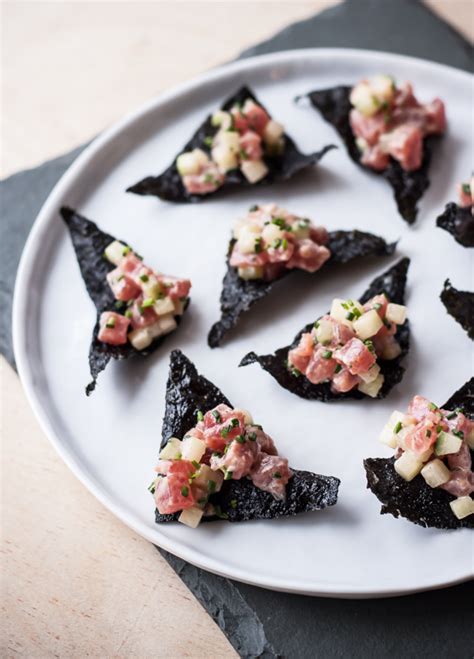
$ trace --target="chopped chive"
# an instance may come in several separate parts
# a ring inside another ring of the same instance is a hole
[[[315,321],[314,324],[314,328],[317,329],[318,329],[320,325],[319,321]]]
[[[254,441],[256,441],[257,437],[256,433],[255,432],[251,432],[247,434],[249,435],[248,436],[249,440]]]
[[[129,246],[125,246],[122,251],[122,255],[125,256],[126,256],[131,252],[131,248]]]
[[[383,307],[382,306],[380,303],[375,303],[373,306],[374,309],[378,311],[379,310]]]
[[[233,418],[232,420],[231,418],[231,426],[233,427],[237,427],[239,424],[239,420],[237,418]]]
[[[245,443],[246,440],[244,436],[240,435],[239,435],[235,437],[235,441],[236,441],[241,444]]]
[[[254,205],[249,208],[249,212],[255,212],[259,210],[259,206],[258,205]]]
[[[281,477],[281,473],[279,471],[275,471],[277,472],[274,472],[272,476],[276,479],[280,479]]]
[[[117,282],[119,282],[123,280],[125,276],[123,275],[125,274],[122,274],[117,277]]]
[[[394,428],[393,432],[396,434],[398,434],[402,428],[402,423],[399,421],[398,421]]]
[[[231,480],[232,478],[233,472],[226,470],[225,473],[224,480]]]
[[[466,183],[463,183],[462,186],[463,193],[468,195],[471,194],[470,185]]]
[[[335,374],[339,373],[342,369],[342,365],[341,364],[337,364],[335,368]]]
[[[344,309],[349,310],[349,305],[345,302],[341,302],[341,305]]]
[[[174,459],[180,460],[182,457],[182,453],[179,452],[176,456],[176,458]]]
[[[450,420],[456,417],[457,415],[457,413],[456,412],[453,412],[449,413],[446,417],[446,419]]]
[[[462,431],[456,430],[452,430],[452,434],[453,434],[458,437],[462,439],[464,439],[464,432]]]
[[[211,493],[215,491],[216,489],[216,482],[213,480],[209,480],[208,483],[208,489]]]
[[[352,312],[354,316],[356,319],[361,317],[362,314],[360,310],[356,308],[354,308]]]
[[[283,249],[287,249],[288,245],[288,242],[286,238],[285,237],[282,241],[282,245]]]
[[[147,274],[143,274],[139,276],[139,278],[140,280],[145,283],[148,282],[149,278]]]
[[[464,414],[464,408],[460,407],[459,407],[455,409],[456,414]]]
[[[332,351],[328,350],[327,350],[322,353],[322,358],[326,359],[330,359],[332,356]]]
[[[215,505],[214,508],[214,512],[216,516],[222,519],[228,519],[228,515],[227,513],[223,513],[219,505]]]
[[[281,246],[282,242],[282,240],[280,239],[275,239],[272,246],[273,246],[273,248],[277,249]]]
[[[114,304],[115,308],[120,310],[121,309],[125,306],[125,302],[120,300],[116,300]]]
[[[192,463],[195,468],[195,469],[199,469],[200,467],[200,463],[195,460],[193,460]]]
[[[206,136],[204,139],[204,144],[207,146],[211,147],[213,143],[213,137],[211,136]]]
[[[229,433],[229,428],[225,427],[221,429],[220,434],[224,439],[228,437]]]
[[[224,449],[224,453],[225,455],[228,451],[230,447],[230,444],[226,444],[225,448]]]
[[[364,341],[364,343],[370,352],[374,353],[375,351],[375,349],[373,343],[370,339],[368,339]]]
[[[115,326],[115,318],[113,317],[106,322],[106,327],[109,328],[113,329]]]
[[[153,298],[147,298],[142,302],[141,307],[145,309],[146,308],[153,306],[154,302],[155,302]]]
[[[202,497],[197,500],[197,503],[203,505],[207,503],[208,502],[208,498],[206,497]]]
[[[236,509],[237,505],[237,501],[236,499],[232,499],[229,503],[229,505],[232,507],[230,508]]]
[[[202,412],[203,411],[198,410],[196,414],[197,420],[199,422],[203,421],[204,416]]]
[[[431,437],[432,433],[430,429],[429,428],[426,432],[426,436],[429,438]]]
[[[438,408],[434,403],[430,402],[428,406],[431,411],[434,411],[438,409]]]
[[[210,174],[209,173],[204,176],[204,182],[207,183],[215,183],[214,177]]]
[[[443,430],[442,426],[438,425],[436,428],[436,432],[439,433],[442,431],[443,431]]]
[[[150,493],[153,494],[155,493],[156,485],[156,481],[154,480],[147,488]]]
[[[350,311],[344,316],[350,321],[352,321],[354,318],[355,314],[351,311]]]
[[[213,410],[212,413],[212,415],[217,423],[220,423],[222,419],[220,414],[217,410]]]
[[[187,497],[189,493],[189,488],[187,486],[183,486],[181,489],[181,492],[182,496]]]
[[[262,239],[263,238],[259,237],[255,239],[255,245],[254,249],[255,253],[260,253],[262,250],[263,249],[262,244]]]

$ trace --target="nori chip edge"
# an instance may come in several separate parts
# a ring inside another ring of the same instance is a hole
[[[474,293],[472,292],[459,290],[452,286],[450,280],[446,278],[440,297],[447,311],[463,328],[471,339],[474,340]]]
[[[221,491],[210,496],[210,502],[218,507],[219,515],[203,517],[203,521],[214,521],[218,519],[225,519],[231,522],[246,521],[252,519],[270,519],[323,509],[336,504],[340,480],[334,477],[320,475],[305,471],[293,470],[293,475],[287,486],[287,493],[285,501],[278,501],[270,494],[259,489],[248,479],[224,481]],[[166,405],[163,423],[161,448],[171,436],[182,437],[196,422],[197,411],[206,411],[221,403],[232,406],[226,397],[214,384],[198,373],[193,363],[179,350],[173,350],[170,357],[170,370],[166,388]],[[157,523],[176,521],[179,514],[162,515],[155,509],[155,519]]]
[[[421,475],[416,476],[412,481],[408,482],[398,475],[393,466],[395,458],[370,458],[363,461],[367,479],[367,486],[377,497],[382,504],[381,514],[392,514],[396,519],[400,516],[420,526],[444,529],[474,528],[474,514],[460,520],[456,518],[449,505],[456,497],[439,488],[432,488],[427,485]],[[453,395],[441,408],[451,410],[459,407],[463,408],[467,416],[474,418],[474,377],[457,391]],[[471,450],[471,459],[474,459],[474,452]]]
[[[302,398],[324,402],[331,402],[349,399],[368,399],[369,397],[357,390],[353,390],[346,393],[338,393],[331,391],[330,383],[313,384],[303,375],[296,376],[288,369],[287,364],[288,351],[297,345],[303,333],[311,331],[314,325],[313,321],[300,330],[290,345],[277,349],[273,354],[261,355],[251,352],[243,357],[239,366],[246,366],[250,364],[257,363],[275,379],[279,385]],[[410,260],[404,257],[380,276],[376,277],[359,299],[362,304],[379,293],[386,292],[391,302],[399,304],[404,304],[407,275]],[[407,320],[404,325],[398,328],[396,336],[402,348],[400,356],[393,360],[377,360],[385,379],[381,389],[375,400],[386,397],[393,387],[402,380],[405,369],[401,364],[409,349],[409,325]]]
[[[227,172],[224,184],[214,192],[204,195],[191,194],[186,191],[176,167],[177,156],[183,152],[198,148],[210,153],[210,148],[206,143],[206,138],[212,136],[218,131],[218,127],[212,126],[210,114],[175,158],[170,166],[159,176],[148,176],[126,190],[139,195],[149,195],[156,196],[164,200],[181,203],[193,203],[200,202],[236,187],[254,187],[289,179],[299,172],[319,162],[327,152],[338,147],[331,144],[314,153],[304,154],[299,151],[291,137],[284,132],[285,147],[281,156],[263,158],[270,172],[264,178],[255,184],[251,184],[238,168]],[[241,104],[247,99],[251,99],[265,109],[250,89],[246,86],[242,86],[239,90],[227,99],[220,108],[225,111],[230,110],[236,103]]]
[[[106,281],[106,275],[116,267],[104,258],[105,248],[117,238],[100,230],[96,224],[81,215],[71,208],[64,206],[59,211],[69,231],[83,280],[87,290],[97,310],[97,315],[89,351],[89,363],[92,380],[86,387],[86,394],[90,395],[95,388],[98,375],[105,369],[111,358],[119,360],[137,356],[147,356],[156,350],[163,342],[168,335],[156,338],[147,349],[137,351],[129,342],[125,345],[115,346],[103,343],[98,340],[100,314],[104,311],[109,310],[121,313],[121,309],[115,308],[115,298],[112,291]],[[182,316],[175,316],[175,320],[179,324]],[[120,242],[128,244],[125,240]]]
[[[436,225],[450,233],[458,243],[465,247],[474,247],[474,218],[470,207],[462,207],[453,202],[451,202],[446,205],[442,214],[437,217]]]

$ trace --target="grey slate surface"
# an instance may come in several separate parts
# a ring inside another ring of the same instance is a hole
[[[272,592],[238,583],[204,572],[165,552],[158,549],[223,630],[241,657],[292,657],[300,659],[326,657],[433,657],[466,658],[474,655],[472,603],[474,592],[472,582],[443,590],[393,599],[349,601],[314,598]],[[242,53],[241,57],[287,49],[310,47],[347,47],[376,49],[422,57],[470,71],[473,63],[471,47],[464,39],[416,0],[347,0],[344,4],[327,10],[312,18],[288,27],[271,39]],[[14,367],[11,339],[11,301],[15,275],[22,248],[35,217],[53,186],[84,146],[32,170],[21,172],[0,182],[0,300],[2,311],[0,318],[0,349]],[[347,560],[357,563],[348,546]]]

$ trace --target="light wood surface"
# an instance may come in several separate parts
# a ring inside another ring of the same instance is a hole
[[[54,657],[228,657],[237,656],[225,637],[156,550],[114,518],[76,480],[51,447],[31,413],[15,372],[0,358],[0,434],[2,453],[1,539],[3,555],[1,657]],[[333,4],[338,0],[233,2],[26,2],[20,0],[2,3],[2,136],[0,176],[5,176],[58,155],[89,139],[129,111],[162,90],[236,56],[241,50],[267,37],[285,25]],[[429,3],[472,39],[473,31],[473,4],[471,0],[433,0]]]

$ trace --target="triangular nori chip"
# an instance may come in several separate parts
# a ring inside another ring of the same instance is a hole
[[[452,286],[448,278],[444,283],[444,287],[441,293],[440,298],[449,314],[461,325],[471,339],[474,340],[474,292],[462,291],[457,289]]]
[[[428,486],[421,475],[416,476],[412,481],[408,482],[398,475],[393,466],[395,458],[372,458],[364,460],[364,465],[367,477],[367,487],[375,494],[382,504],[381,514],[391,513],[395,518],[401,516],[418,525],[443,529],[474,528],[474,514],[460,520],[456,518],[449,505],[456,497],[439,488],[432,488]],[[462,387],[441,407],[447,410],[462,408],[467,417],[474,418],[474,377]],[[474,454],[471,450],[471,458],[474,459]]]
[[[214,192],[206,195],[191,194],[185,188],[176,167],[176,158],[170,166],[159,176],[148,176],[126,190],[135,194],[156,196],[166,201],[179,202],[200,202],[207,198],[236,187],[252,187],[256,185],[269,184],[291,178],[301,171],[316,164],[327,152],[336,147],[329,144],[317,152],[309,154],[303,154],[297,148],[293,140],[285,133],[285,146],[281,155],[271,157],[267,156],[263,158],[269,170],[268,174],[256,184],[250,184],[239,169],[228,171],[224,184]],[[213,137],[219,128],[212,125],[210,115],[178,154],[198,148],[210,154],[211,148],[208,143],[208,138]],[[221,110],[229,111],[235,104],[242,104],[246,99],[250,99],[264,107],[248,87],[243,86],[222,105]]]
[[[256,362],[266,371],[284,388],[302,398],[324,402],[329,402],[347,399],[368,399],[369,397],[356,389],[345,393],[332,392],[330,383],[313,384],[303,375],[296,376],[288,369],[287,362],[289,350],[297,346],[303,333],[310,332],[314,325],[313,320],[298,333],[291,344],[276,350],[274,354],[258,355],[253,352],[248,353],[240,362],[240,366],[245,366]],[[404,304],[405,291],[408,267],[410,262],[408,258],[404,258],[372,282],[369,287],[361,297],[359,302],[364,303],[374,296],[383,292],[387,294],[391,302],[399,304]],[[402,347],[402,354],[394,360],[377,360],[385,379],[377,398],[384,398],[396,384],[400,382],[405,370],[401,363],[409,348],[409,328],[407,320],[404,325],[398,328],[396,337]]]
[[[102,312],[108,310],[123,314],[127,307],[115,308],[116,301],[112,291],[106,280],[106,275],[116,267],[104,257],[104,251],[111,242],[118,239],[100,230],[95,223],[78,214],[75,210],[67,207],[62,207],[60,213],[68,228],[85,285],[97,311],[97,316],[89,352],[89,358],[90,372],[93,379],[86,387],[86,394],[90,395],[95,388],[98,375],[105,369],[110,359],[126,359],[132,356],[147,356],[159,346],[167,335],[155,339],[149,347],[140,351],[136,350],[130,343],[118,346],[107,344],[98,340],[99,324],[99,319]],[[182,316],[175,316],[176,322],[180,322]]]
[[[452,202],[447,204],[443,213],[437,218],[436,222],[437,226],[451,233],[454,238],[457,242],[465,247],[474,247],[474,219],[471,207],[462,207]]]
[[[290,274],[292,270],[285,271],[282,276],[272,281],[254,280],[245,280],[239,277],[237,268],[229,266],[229,260],[235,240],[230,240],[227,257],[227,270],[224,278],[220,300],[221,312],[221,319],[212,326],[208,336],[208,343],[211,348],[218,347],[226,335],[237,323],[240,316],[247,311],[260,299],[266,296],[281,278]],[[358,258],[374,256],[387,256],[393,254],[396,247],[396,243],[389,244],[382,238],[373,234],[356,230],[348,231],[337,231],[329,232],[329,241],[327,245],[331,252],[331,256],[323,267],[326,268],[335,264],[343,264]],[[319,271],[307,274],[317,275]]]
[[[233,522],[245,521],[252,519],[270,519],[323,509],[336,504],[340,479],[315,474],[307,471],[293,470],[293,476],[286,487],[286,499],[282,501],[277,500],[270,494],[259,489],[248,479],[224,481],[221,491],[211,495],[209,500],[216,508],[218,515],[203,517],[203,521],[214,521],[220,518]],[[173,350],[170,359],[170,369],[166,392],[166,405],[163,425],[161,446],[164,446],[170,437],[182,438],[196,423],[196,413],[200,411],[204,412],[222,403],[232,406],[226,397],[215,385],[199,374],[191,361],[180,350]],[[180,514],[161,515],[156,509],[155,518],[157,523],[175,521]]]
[[[429,186],[428,172],[431,158],[432,147],[436,138],[430,137],[423,140],[423,160],[419,169],[412,172],[405,171],[396,160],[391,159],[389,165],[385,170],[378,172],[363,165],[361,159],[349,121],[349,114],[352,107],[349,99],[351,90],[351,86],[339,86],[332,88],[319,90],[311,92],[307,95],[314,107],[319,110],[325,120],[335,128],[343,140],[351,159],[366,170],[384,177],[392,187],[399,212],[403,219],[410,224],[415,222],[417,214],[417,204]]]

